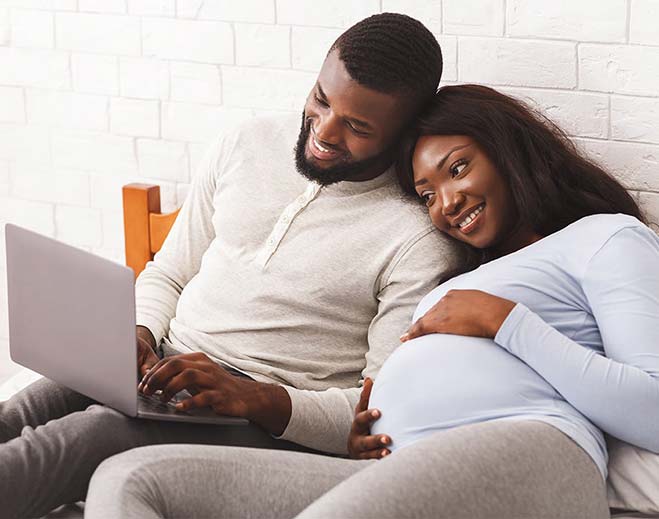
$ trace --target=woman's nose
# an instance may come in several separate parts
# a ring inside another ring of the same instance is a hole
[[[449,216],[455,214],[464,201],[464,196],[459,192],[452,190],[440,190],[442,214],[444,216]]]

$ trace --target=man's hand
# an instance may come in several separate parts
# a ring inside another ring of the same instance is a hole
[[[250,379],[233,376],[203,353],[193,353],[170,356],[157,362],[145,376],[137,389],[148,395],[152,395],[157,389],[162,391],[161,400],[167,402],[182,389],[187,389],[193,396],[176,404],[177,409],[184,411],[196,408],[210,407],[218,414],[245,418],[278,436],[284,432],[290,420],[292,409],[292,404],[288,393],[282,386],[258,382]]]
[[[252,381],[233,376],[203,353],[192,353],[171,356],[161,360],[147,373],[137,388],[148,396],[159,390],[163,392],[160,397],[163,402],[167,402],[180,391],[187,389],[193,396],[176,404],[178,410],[187,410],[195,408],[210,407],[218,414],[241,417],[249,417],[249,398]]]
[[[355,415],[348,441],[348,451],[351,458],[360,459],[378,459],[390,454],[390,450],[385,447],[391,443],[391,439],[385,435],[370,435],[371,424],[380,417],[380,411],[376,409],[368,409],[368,404],[373,383],[372,379],[366,377],[359,401],[355,410]]]
[[[424,335],[434,333],[441,333],[468,336],[494,338],[506,318],[517,303],[479,290],[449,290],[429,311],[412,325],[408,331],[401,338],[402,342]]]
[[[146,373],[150,369],[160,360],[155,352],[156,345],[154,337],[146,327],[142,326],[137,326],[137,357],[138,377],[142,378]]]

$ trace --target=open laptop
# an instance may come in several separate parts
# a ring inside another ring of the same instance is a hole
[[[247,425],[247,419],[217,415],[209,408],[192,410],[188,412],[176,411],[172,402],[165,404],[155,397],[148,397],[137,392],[137,358],[134,283],[134,272],[127,267],[11,224],[5,224],[6,241],[10,355],[13,361],[131,417],[176,421],[233,425]]]

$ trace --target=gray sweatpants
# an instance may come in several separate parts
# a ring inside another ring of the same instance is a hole
[[[109,408],[99,405],[90,399],[52,381],[41,379],[5,402],[0,402],[0,516],[4,518],[42,516],[59,505],[84,500],[90,479],[97,466],[104,460],[116,454],[141,446],[172,443],[190,443],[216,445],[236,445],[275,449],[309,450],[289,442],[274,439],[263,430],[253,425],[243,426],[221,426],[154,421],[130,418]]]
[[[584,519],[609,517],[604,482],[594,462],[576,443],[552,426],[536,421],[492,421],[439,432],[400,450],[381,460],[361,461],[335,458],[313,454],[230,447],[174,445],[141,448],[114,457],[102,463],[92,477],[84,516],[93,519],[149,519],[158,517],[267,518],[438,518],[557,518]]]

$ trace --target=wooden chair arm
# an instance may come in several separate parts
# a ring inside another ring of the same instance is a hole
[[[123,185],[122,191],[126,257],[126,264],[134,270],[136,278],[141,272],[148,261],[152,260],[154,255],[161,247],[178,214],[179,210],[168,214],[161,214],[160,199],[160,189],[158,185],[142,184],[136,184]]]

